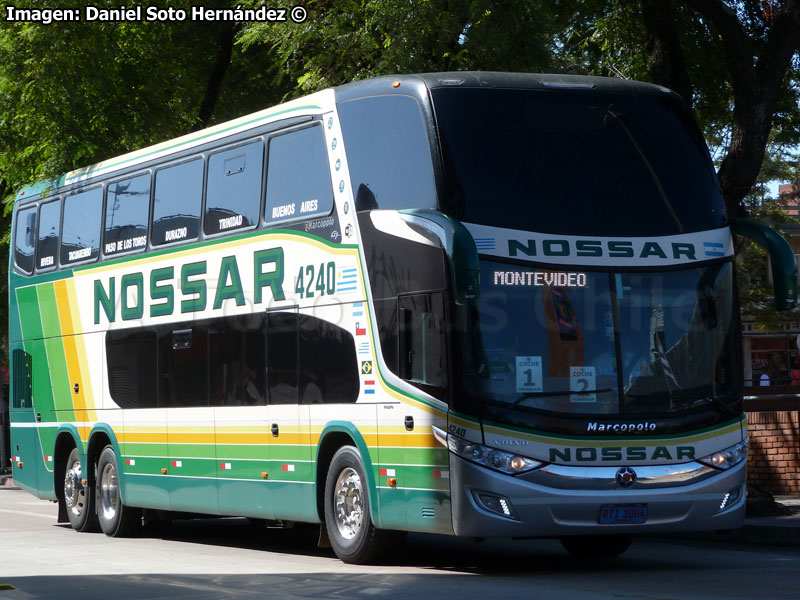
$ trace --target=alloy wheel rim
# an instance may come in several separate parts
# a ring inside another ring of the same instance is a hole
[[[85,507],[85,489],[82,483],[82,473],[80,461],[75,461],[66,472],[64,483],[64,496],[68,509],[73,515],[78,516],[82,514]]]
[[[106,464],[103,469],[100,479],[100,487],[101,509],[103,516],[106,520],[111,520],[115,518],[118,509],[119,501],[119,487],[117,473],[115,467],[110,464]]]
[[[363,500],[364,492],[361,479],[356,471],[350,467],[346,467],[338,476],[334,490],[334,506],[337,529],[342,537],[349,540],[357,536],[361,529],[364,512]]]

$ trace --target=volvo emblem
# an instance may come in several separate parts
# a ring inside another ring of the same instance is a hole
[[[624,467],[619,469],[616,473],[615,479],[617,484],[623,487],[630,487],[636,482],[637,478],[636,472],[632,469],[628,467]]]

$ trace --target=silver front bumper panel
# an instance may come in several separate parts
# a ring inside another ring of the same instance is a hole
[[[606,534],[642,534],[662,532],[734,529],[742,526],[744,515],[746,462],[725,471],[719,471],[697,463],[651,467],[634,467],[639,478],[631,488],[622,488],[614,481],[618,467],[572,467],[553,465],[515,477],[496,472],[467,461],[451,453],[450,458],[452,491],[453,524],[456,534],[471,537],[555,537],[567,535]],[[647,520],[641,524],[598,524],[601,505],[647,504]],[[512,516],[508,517],[486,509],[478,499],[481,492],[507,499]],[[738,492],[738,498],[720,510],[723,499],[733,490]]]

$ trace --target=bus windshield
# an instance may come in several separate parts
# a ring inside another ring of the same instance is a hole
[[[727,412],[735,397],[735,321],[733,317],[732,263],[717,263],[688,269],[656,272],[604,272],[556,270],[485,260],[481,264],[481,287],[477,312],[478,327],[473,326],[468,349],[466,390],[473,405],[484,405],[486,415],[499,420],[508,411],[543,411],[574,414],[655,415],[687,411],[711,404]]]
[[[439,88],[432,91],[447,190],[440,201],[442,210],[463,222],[540,232],[581,235],[669,235],[724,227],[724,204],[706,146],[689,114],[671,94],[659,92],[627,94],[589,90],[531,90],[509,89]]]

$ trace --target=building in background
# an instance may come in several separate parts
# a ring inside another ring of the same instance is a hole
[[[775,388],[794,387],[800,392],[800,320],[783,322],[780,329],[763,329],[756,320],[743,315],[742,321],[744,373],[744,382],[746,387],[760,388],[765,387]],[[797,183],[779,185],[779,205],[788,216],[800,220],[800,195]],[[800,224],[789,224],[782,227],[797,258],[800,263]],[[773,394],[779,390],[769,390]],[[752,390],[756,394],[761,390]]]

